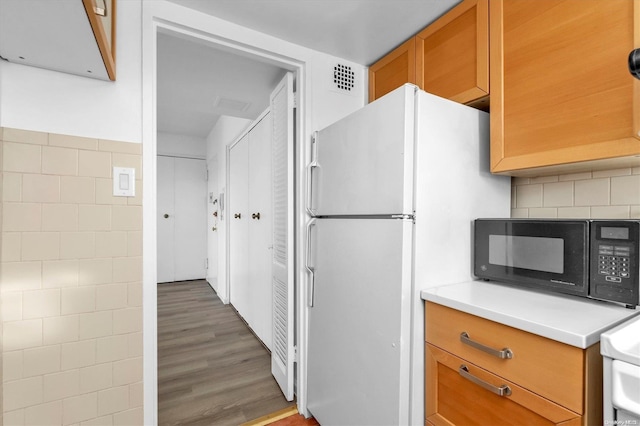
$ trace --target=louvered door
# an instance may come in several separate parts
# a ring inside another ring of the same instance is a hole
[[[271,94],[272,139],[273,248],[272,280],[273,294],[273,327],[272,372],[288,401],[293,399],[294,381],[294,292],[293,207],[293,174],[294,170],[293,157],[293,143],[294,139],[293,126],[294,113],[293,108],[293,76],[288,72]]]

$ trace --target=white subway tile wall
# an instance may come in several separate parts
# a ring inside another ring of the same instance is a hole
[[[86,425],[90,424],[139,425],[143,424],[142,345],[142,220],[141,144],[136,144],[5,128],[0,128],[0,232],[0,284],[2,328],[1,409],[5,425]],[[136,168],[136,197],[112,197],[111,175],[113,166]]]
[[[516,218],[581,218],[604,219],[640,219],[640,167],[636,167],[586,173],[551,176],[536,178],[512,178],[512,202],[511,217]]]

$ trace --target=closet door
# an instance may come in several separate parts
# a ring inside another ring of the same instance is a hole
[[[249,140],[248,136],[244,136],[229,150],[229,208],[228,212],[229,228],[229,280],[230,286],[229,290],[230,302],[245,320],[251,325],[252,320],[251,303],[252,296],[249,279],[249,223],[250,217],[248,213],[249,186],[248,173],[248,158]]]
[[[174,159],[175,181],[175,218],[174,243],[176,248],[175,255],[175,276],[177,281],[199,279],[204,279],[206,275],[207,241],[207,196],[206,161],[200,159],[176,158]]]
[[[272,340],[272,311],[271,262],[272,244],[271,171],[271,117],[268,113],[249,133],[248,173],[249,233],[249,245],[248,249],[249,265],[249,280],[251,289],[252,309],[250,326],[267,347],[271,350]]]
[[[293,74],[288,72],[270,95],[270,111],[272,122],[272,164],[273,174],[272,179],[273,201],[273,254],[272,258],[273,322],[272,373],[287,400],[294,400],[294,364],[295,360],[294,335],[295,318],[294,313],[294,268],[295,264],[294,231],[294,113]],[[299,389],[303,396],[303,402],[306,397],[306,389]],[[302,359],[301,372],[306,368]]]
[[[158,242],[158,268],[157,273],[158,282],[170,282],[206,278],[206,246],[207,226],[206,183],[206,160],[159,156],[157,160],[158,226],[157,232]]]

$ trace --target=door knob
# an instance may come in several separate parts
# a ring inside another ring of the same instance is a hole
[[[241,218],[241,213],[236,213],[235,215],[234,213],[234,218],[239,219]]]
[[[167,218],[169,218],[169,214],[166,214],[166,213],[162,216],[166,219]]]
[[[256,219],[260,220],[260,216],[261,217],[259,212],[257,213],[253,213],[252,215],[252,219]]]

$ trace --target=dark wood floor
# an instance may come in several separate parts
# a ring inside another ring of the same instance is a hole
[[[205,280],[158,284],[158,413],[159,425],[238,425],[293,404],[285,400],[270,372],[270,355],[241,319],[236,314],[230,305],[224,305]]]

